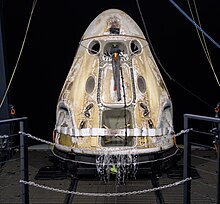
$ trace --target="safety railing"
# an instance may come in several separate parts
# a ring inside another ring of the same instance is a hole
[[[24,135],[20,134],[20,172],[21,178],[28,181],[28,148],[27,139],[29,138],[22,136]],[[0,120],[0,125],[6,124],[17,123],[18,123],[18,128],[20,132],[26,131],[27,129],[27,117],[22,117],[20,118],[14,118],[10,119]],[[29,203],[29,186],[22,183],[21,184],[21,195],[22,203],[27,204]],[[3,135],[1,139],[4,139],[6,136]],[[12,135],[7,135],[7,138],[10,138],[11,136]]]
[[[217,147],[218,154],[217,155],[218,164],[217,171],[217,186],[216,204],[220,204],[220,193],[219,195],[220,189],[220,173],[219,175],[220,167],[220,153],[219,149],[220,141],[220,118],[214,117],[209,117],[197,115],[189,114],[184,114],[184,129],[189,129],[190,127],[190,120],[196,120],[209,122],[216,123],[216,128],[214,132],[214,136],[215,136],[214,140],[216,140],[214,142]],[[188,134],[190,133],[186,132],[184,134],[184,155],[183,157],[184,161],[184,165],[183,174],[184,178],[186,178],[190,177],[191,159],[191,146],[190,139]],[[191,181],[189,181],[184,183],[184,204],[190,204],[191,202]]]

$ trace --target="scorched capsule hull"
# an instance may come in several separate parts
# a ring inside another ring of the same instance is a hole
[[[90,24],[82,37],[71,67],[60,94],[57,105],[56,116],[56,121],[54,133],[54,140],[55,144],[52,151],[55,155],[70,159],[76,159],[81,161],[91,157],[88,161],[93,161],[99,155],[106,151],[110,154],[115,155],[125,155],[132,152],[139,156],[140,163],[168,160],[175,156],[178,151],[177,147],[172,136],[174,134],[173,123],[173,109],[171,99],[169,93],[143,33],[134,20],[123,11],[115,9],[109,9],[98,15]]]

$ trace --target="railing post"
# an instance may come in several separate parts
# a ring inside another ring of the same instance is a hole
[[[183,175],[184,180],[190,176],[191,158],[190,153],[191,153],[191,149],[188,132],[184,133],[184,155],[183,160],[184,158]],[[191,200],[191,182],[189,179],[189,181],[184,183],[184,204],[190,204]],[[188,118],[185,114],[184,116],[184,130],[187,130],[188,128]]]
[[[218,155],[217,153],[218,159],[217,157],[218,161],[218,166],[217,173],[218,171],[217,178],[217,199],[216,197],[217,201],[216,204],[220,204],[220,123],[218,123],[218,134],[214,137],[216,137],[215,140],[215,142],[217,147]]]
[[[22,133],[21,133],[20,134],[20,168],[21,180],[27,181],[27,182],[29,181],[28,174],[28,138]],[[21,183],[21,188],[22,204],[29,204],[29,187],[27,184]],[[20,131],[22,132],[25,130],[26,126],[25,120],[23,120],[19,122],[19,127]]]

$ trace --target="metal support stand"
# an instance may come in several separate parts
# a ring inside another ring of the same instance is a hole
[[[215,137],[215,143],[217,146],[218,155],[217,153],[218,164],[217,173],[218,171],[217,180],[217,196],[216,200],[217,200],[216,204],[220,204],[220,192],[219,194],[220,190],[220,123],[218,123],[218,133]]]
[[[74,191],[75,193],[77,186],[78,182],[78,178],[75,177],[75,175],[71,175],[71,182],[68,190],[70,191]],[[65,198],[64,204],[72,204],[74,196],[74,194],[67,194]]]
[[[20,136],[20,166],[21,180],[27,181],[27,182],[29,181],[28,174],[28,138],[24,135],[21,133]],[[24,204],[29,204],[29,186],[23,183],[21,184],[22,202]],[[20,128],[18,129],[23,132],[25,129],[25,121],[20,121],[19,124]]]
[[[0,91],[0,120],[8,119],[9,118],[8,103],[8,96],[4,97],[6,91],[7,85],[6,80],[7,82],[5,63],[5,53],[4,44],[3,25],[2,21],[3,19],[3,0],[0,0],[0,84],[1,82]],[[6,124],[2,124],[0,127],[0,131],[2,135],[5,134],[7,135],[10,134],[10,126],[7,122]],[[3,100],[5,101],[2,101]]]
[[[161,171],[160,164],[155,164],[150,168],[152,168],[151,183],[152,181],[153,188],[156,188],[160,187],[159,180],[159,176],[161,175]],[[164,198],[163,197],[162,192],[161,190],[157,190],[154,192],[155,194],[157,204],[165,204]]]
[[[158,191],[155,191],[156,200],[157,204],[165,204],[165,203],[161,190],[156,190]],[[151,178],[152,184],[154,188],[158,188],[159,186],[159,177],[158,175],[153,173]]]
[[[25,181],[28,181],[28,149],[27,138],[22,134],[20,134],[20,165],[21,179]],[[19,122],[19,130],[21,131],[25,131],[27,128],[27,117],[23,117],[21,118],[16,118],[10,119],[0,120],[0,125],[7,123],[10,123]],[[25,204],[29,204],[29,196],[28,185],[26,185],[22,183],[21,185],[22,195],[22,203]]]
[[[188,126],[188,120],[191,119],[199,120],[204,121],[218,123],[218,126],[216,130],[215,139],[215,144],[217,145],[218,153],[218,166],[217,173],[218,171],[217,178],[217,183],[216,200],[216,204],[220,204],[220,158],[220,118],[214,117],[216,118],[203,116],[198,115],[188,114],[184,114],[184,128],[186,131],[189,127]],[[190,141],[188,135],[188,133],[185,133],[184,136],[184,170],[183,174],[184,178],[185,179],[191,176],[190,174],[191,160],[191,150]],[[190,204],[191,202],[191,180],[188,180],[190,181],[184,183],[184,204]]]
[[[184,161],[183,174],[183,179],[190,177],[191,157],[192,156],[188,156],[191,154],[191,147],[189,138],[188,133],[184,133],[184,158],[183,156]],[[189,181],[184,183],[184,204],[190,204],[191,202],[191,182],[189,179]],[[188,129],[188,118],[186,117],[184,117],[184,129]]]

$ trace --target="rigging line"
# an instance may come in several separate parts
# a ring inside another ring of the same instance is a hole
[[[168,0],[185,16],[196,28],[198,28],[211,42],[219,48],[220,48],[220,45],[212,38],[200,27],[185,13],[173,0]]]
[[[127,130],[128,126],[127,119],[127,114],[126,110],[127,112],[126,107],[127,107],[126,100],[126,94],[125,89],[124,78],[122,68],[120,64],[121,77],[122,83],[123,94],[124,102],[124,112],[125,126],[125,141],[124,146],[127,146],[128,142],[127,139],[128,141],[127,134]]]
[[[211,58],[209,54],[205,39],[203,33],[200,35],[200,32],[199,34],[197,27],[196,29],[197,33],[200,41],[202,45],[204,51],[206,55],[206,58],[207,56],[209,63],[211,60]],[[193,0],[194,4],[194,6],[196,13],[197,18],[199,26],[202,27],[200,21],[199,16],[198,14],[196,5],[194,0]],[[187,0],[187,1],[190,11],[192,18],[194,21],[195,23],[195,20],[191,6],[189,0]],[[202,39],[201,37],[202,34]],[[202,41],[203,39],[203,43]]]
[[[215,72],[212,62],[208,49],[205,38],[203,33],[201,34],[202,36],[202,40],[200,34],[200,32],[199,34],[197,27],[196,30],[201,43],[206,56],[211,67],[214,75],[217,82],[218,86],[220,86],[220,84],[216,73]],[[195,0],[193,0],[196,13],[199,25],[201,28],[201,25],[197,9],[196,5]],[[195,22],[194,16],[192,11],[191,6],[189,2],[189,0],[187,0],[188,5],[193,19]],[[202,41],[203,39],[203,43]]]
[[[141,17],[145,32],[146,36],[148,40],[148,42],[151,48],[153,53],[157,60],[159,64],[163,70],[169,78],[170,80],[174,80],[173,79],[168,73],[163,66],[160,61],[156,54],[156,53],[153,47],[150,39],[148,33],[144,19],[142,14],[138,0],[136,0],[137,6]]]
[[[0,110],[4,102],[10,87],[16,71],[17,69],[18,64],[20,60],[22,52],[23,52],[24,44],[25,44],[28,32],[32,17],[37,1],[38,0],[33,0],[32,8],[31,12],[27,26],[25,33],[25,34],[22,44],[19,54],[17,59],[16,64],[15,66],[12,74],[8,85],[4,95],[1,101],[0,106]]]
[[[203,33],[201,33],[202,37],[202,40],[200,34],[200,32],[199,34],[197,27],[196,30],[202,44],[204,50],[207,55],[207,57],[210,62],[210,64],[211,62],[212,64],[211,59],[208,49],[205,38]],[[193,0],[194,6],[196,13],[198,21],[200,27],[202,27],[201,24],[199,16],[197,9],[197,7],[195,1],[196,0]],[[188,2],[188,4],[193,18],[193,12],[192,12],[190,4],[188,0],[187,0]],[[204,45],[202,42],[203,39]]]
[[[182,88],[196,98],[200,101],[202,102],[212,109],[216,108],[205,101],[195,94],[189,90],[185,88],[185,87],[175,80],[172,80],[176,83]]]
[[[213,109],[214,107],[209,104],[199,97],[189,90],[187,89],[173,78],[168,73],[165,69],[164,67],[157,56],[157,55],[153,47],[150,39],[148,33],[144,19],[140,8],[138,0],[136,0],[137,6],[143,23],[146,36],[148,40],[149,44],[156,59],[158,63],[162,69],[169,78],[169,79],[173,81],[186,91],[199,100],[205,104],[209,107]]]

